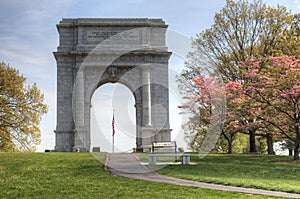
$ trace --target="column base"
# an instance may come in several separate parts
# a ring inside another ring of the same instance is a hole
[[[141,147],[143,152],[151,152],[152,144],[152,143],[154,140],[155,133],[155,129],[153,127],[149,126],[146,126],[141,128]]]
[[[65,131],[55,130],[56,144],[54,150],[58,152],[71,152],[73,151],[74,143],[74,132],[73,130],[69,131]]]
[[[86,147],[80,146],[74,146],[73,148],[73,152],[89,152],[89,151]]]
[[[72,150],[74,151],[72,152],[89,152],[90,145],[89,147],[87,140],[88,142],[87,137],[87,131],[83,128],[79,128],[74,130],[75,134],[74,139],[74,146]]]

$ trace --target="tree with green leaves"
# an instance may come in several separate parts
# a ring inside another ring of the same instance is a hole
[[[300,14],[296,14],[292,16],[292,21],[291,25],[289,29],[285,30],[281,37],[279,37],[276,47],[273,51],[273,56],[284,56],[282,55],[294,56],[299,59],[300,57]]]
[[[19,74],[19,71],[10,66],[4,62],[0,62],[0,151],[34,151],[36,145],[40,143],[41,132],[39,126],[42,116],[47,113],[47,106],[43,103],[44,97],[38,88],[36,84],[29,86],[25,86],[26,78]]]
[[[246,0],[232,1],[234,0],[227,0],[225,6],[220,12],[215,15],[214,24],[211,28],[207,29],[196,36],[194,43],[200,51],[202,53],[211,58],[211,60],[216,69],[221,73],[225,81],[229,80],[234,81],[241,78],[241,72],[238,66],[242,63],[250,59],[255,59],[258,61],[263,61],[268,59],[277,48],[279,40],[281,41],[283,34],[288,32],[291,28],[293,20],[293,16],[284,6],[278,6],[275,8],[267,6],[260,0],[255,0],[250,3]]]
[[[260,61],[262,68],[270,57],[287,53],[290,55],[299,53],[299,40],[294,40],[299,37],[299,15],[293,15],[283,6],[272,7],[268,6],[261,0],[255,0],[250,2],[246,0],[227,0],[223,9],[215,15],[214,23],[211,27],[196,35],[193,41],[194,51],[189,53],[188,60],[185,64],[186,68],[182,73],[179,82],[189,82],[196,76],[200,76],[207,73],[207,66],[209,66],[209,72],[214,75],[213,69],[220,74],[225,83],[229,81],[242,81],[246,83],[243,76],[244,71],[240,68],[240,64],[252,59]],[[252,118],[246,111],[236,114],[240,124],[247,124],[247,126],[256,126],[256,123],[250,124],[259,120]],[[251,128],[248,132],[250,140],[250,152],[256,152],[255,145],[255,137],[257,134],[256,128]],[[235,110],[233,105],[231,112],[236,112],[241,110]],[[190,95],[190,88],[186,95]]]

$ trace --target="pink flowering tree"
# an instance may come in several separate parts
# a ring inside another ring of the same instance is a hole
[[[299,158],[300,131],[299,127],[300,117],[300,60],[292,56],[284,56],[278,57],[270,58],[269,63],[263,66],[258,62],[251,61],[247,62],[241,66],[245,72],[245,82],[238,82],[238,86],[243,90],[241,94],[249,99],[249,102],[254,102],[251,106],[252,115],[267,125],[271,125],[274,129],[284,137],[290,140],[294,143],[294,160],[298,160]]]
[[[195,135],[196,140],[191,140],[191,143],[197,145],[196,149],[199,149],[199,142],[202,142],[204,137],[203,134],[207,133],[203,130],[208,129],[210,122],[214,120],[214,116],[220,118],[220,114],[223,114],[223,119],[218,121],[223,123],[222,124],[221,136],[227,141],[227,153],[232,153],[234,139],[237,133],[244,133],[249,135],[249,140],[250,152],[256,152],[255,139],[255,135],[258,135],[256,130],[262,129],[262,123],[257,118],[254,113],[256,112],[252,106],[254,104],[252,99],[243,94],[243,81],[235,82],[229,82],[225,84],[223,88],[216,84],[217,80],[213,77],[208,77],[201,75],[193,78],[194,85],[193,89],[194,96],[185,104],[178,108],[190,110],[193,114],[193,117],[190,118],[189,125],[193,125],[194,130],[200,129],[200,135]],[[223,105],[220,103],[226,99],[226,113],[219,110],[218,114],[212,114],[212,108],[222,110],[221,106],[216,106],[215,104]],[[193,122],[196,118],[197,122]],[[198,117],[194,116],[198,115]]]
[[[225,137],[225,132],[223,127],[226,114],[226,95],[225,91],[224,86],[221,81],[214,77],[209,77],[202,75],[193,78],[192,86],[192,90],[193,96],[184,104],[178,107],[185,110],[189,110],[193,115],[190,120],[188,125],[193,125],[193,129],[196,133],[194,137],[190,142],[194,145],[192,148],[197,149],[200,153],[204,153],[208,152],[207,149],[211,149],[215,147],[215,145],[219,139],[220,135],[223,135],[228,142],[228,148],[227,152],[232,154],[232,142],[233,138],[229,135]]]
[[[227,121],[229,122],[227,128],[232,131],[241,133],[249,135],[249,153],[257,153],[256,146],[256,136],[260,136],[267,137],[267,135],[262,132],[266,127],[265,123],[257,117],[261,114],[261,110],[258,103],[254,100],[248,96],[244,94],[244,86],[248,82],[244,80],[240,80],[235,82],[231,81],[225,84],[226,91],[228,111]],[[273,147],[268,147],[268,154],[274,154]],[[274,144],[272,142],[270,145]]]

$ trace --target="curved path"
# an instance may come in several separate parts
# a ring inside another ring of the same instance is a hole
[[[291,198],[300,198],[300,194],[295,194],[283,192],[271,191],[264,190],[260,189],[246,188],[213,184],[181,179],[161,175],[151,171],[147,168],[141,165],[139,161],[136,158],[134,154],[126,153],[110,153],[107,160],[106,165],[109,172],[115,175],[136,179],[151,181],[156,182],[161,182],[173,184],[181,186],[190,186],[208,189],[237,192],[245,194],[272,196]]]

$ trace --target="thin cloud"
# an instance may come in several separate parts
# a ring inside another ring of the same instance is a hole
[[[7,0],[2,0],[0,3],[0,26],[2,30],[0,34],[12,35],[20,37],[24,39],[24,40],[30,38],[33,42],[39,38],[43,39],[51,37],[56,37],[55,32],[55,24],[64,16],[65,16],[71,6],[73,5],[74,1],[69,0],[51,1],[46,0],[36,1],[29,1]]]
[[[23,63],[30,64],[40,64],[40,61],[44,61],[42,59],[34,58],[32,58],[23,54],[17,53],[13,51],[5,50],[0,50],[0,56],[9,58],[11,60],[20,60],[18,61]]]
[[[297,9],[300,9],[300,0],[294,0],[294,2],[296,5]]]

